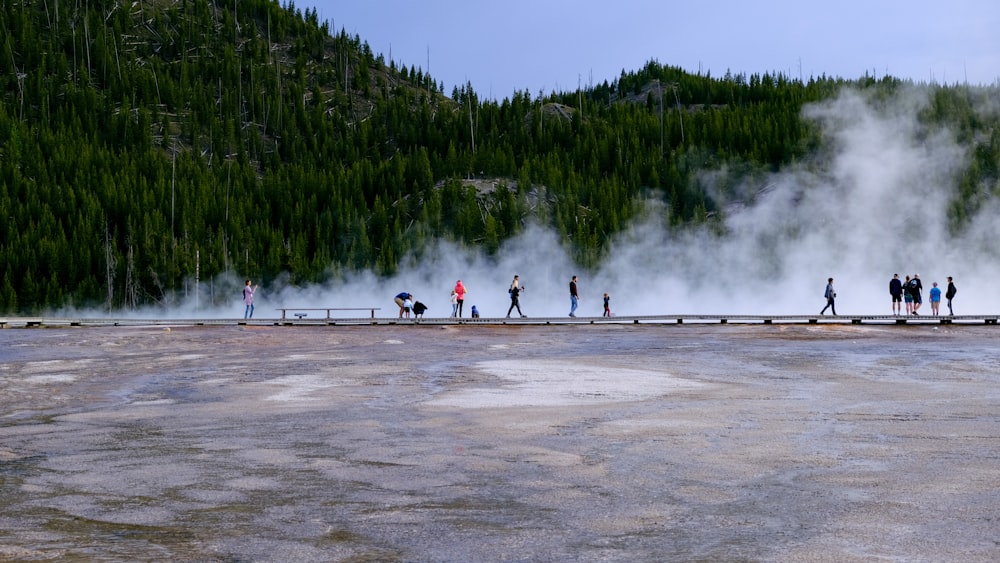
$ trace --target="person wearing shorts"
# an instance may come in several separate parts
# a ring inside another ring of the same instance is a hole
[[[905,304],[905,310],[907,315],[912,314],[913,310],[913,296],[910,287],[911,276],[907,275],[904,282],[903,287],[903,296]]]
[[[891,297],[892,313],[899,316],[901,307],[903,290],[902,282],[900,280],[898,274],[894,274],[889,283],[889,292]]]
[[[942,294],[941,290],[938,286],[938,282],[933,282],[931,290],[929,292],[929,298],[933,317],[939,315],[939,308]]]
[[[403,318],[404,315],[405,303],[406,300],[411,300],[412,305],[412,295],[407,292],[401,292],[395,296],[394,301],[399,308],[399,318]]]
[[[910,282],[911,292],[913,296],[913,306],[912,315],[919,315],[918,311],[922,304],[922,291],[923,287],[918,273],[914,275]]]

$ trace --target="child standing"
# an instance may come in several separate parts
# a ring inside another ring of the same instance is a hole
[[[939,309],[941,298],[941,290],[938,286],[938,282],[933,282],[932,286],[933,286],[929,293],[930,300],[932,312],[932,316],[939,316]]]

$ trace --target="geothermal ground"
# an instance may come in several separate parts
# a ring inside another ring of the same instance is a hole
[[[399,326],[344,327],[263,326],[19,329],[0,330],[0,560],[179,561],[997,561],[1000,555],[1000,329],[989,326],[697,325]]]

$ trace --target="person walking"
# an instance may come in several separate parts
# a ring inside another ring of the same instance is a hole
[[[894,315],[899,315],[901,307],[903,288],[902,283],[899,278],[898,274],[894,274],[889,283],[889,291],[891,298],[892,311]]]
[[[243,289],[243,299],[246,306],[244,319],[248,319],[252,318],[254,307],[254,293],[260,286],[251,286],[252,282],[249,278],[245,282],[245,286]]]
[[[832,277],[828,279],[828,283],[825,290],[824,296],[827,301],[826,305],[821,311],[821,315],[825,314],[826,309],[830,308],[834,316],[838,315],[835,310],[835,301],[836,295],[833,284],[834,280]]]
[[[522,312],[519,305],[519,294],[526,288],[520,286],[518,274],[514,276],[509,289],[509,293],[511,300],[511,304],[506,316],[510,318],[511,311],[516,308],[521,318],[527,317]]]
[[[948,284],[946,290],[945,296],[947,300],[947,304],[949,311],[949,316],[954,316],[952,305],[952,301],[957,293],[957,289],[955,285],[951,276],[947,276]]]
[[[934,316],[939,316],[939,307],[941,299],[941,290],[938,286],[938,282],[932,282],[932,287],[929,293],[929,298],[931,306],[932,314]]]
[[[462,318],[464,300],[467,291],[464,285],[460,279],[456,283],[454,290],[456,294],[457,310],[457,317]]]
[[[603,296],[604,307],[604,311],[603,316],[606,317],[610,317],[611,313],[610,312],[610,305],[609,307],[610,300],[610,296],[606,291]]]
[[[575,310],[577,309],[579,302],[579,298],[577,284],[578,279],[576,275],[574,275],[569,283],[569,289],[571,301],[571,309],[568,317],[575,317]]]

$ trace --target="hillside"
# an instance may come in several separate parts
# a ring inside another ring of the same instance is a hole
[[[495,252],[501,242],[534,221],[555,229],[583,268],[599,261],[606,241],[642,212],[647,198],[664,199],[671,226],[722,220],[727,204],[753,197],[754,176],[814,157],[821,143],[814,126],[800,117],[803,104],[833,96],[843,86],[889,93],[906,85],[893,79],[853,82],[824,78],[803,83],[780,76],[695,76],[657,62],[586,91],[560,93],[541,100],[519,92],[499,102],[484,101],[468,86],[447,94],[421,68],[401,67],[372,52],[362,38],[330,30],[311,13],[265,0],[147,0],[138,2],[14,2],[0,8],[4,36],[0,72],[0,205],[8,214],[0,224],[0,312],[36,312],[47,308],[103,306],[109,309],[133,309],[146,304],[171,304],[195,281],[221,276],[311,284],[363,269],[390,276],[404,258],[438,237]],[[1000,152],[996,119],[970,118],[976,99],[996,92],[941,87],[926,118],[929,127],[948,122],[980,147],[952,206],[956,226],[984,200],[983,186],[995,186]],[[701,172],[726,168],[733,176],[721,186],[705,186]]]

